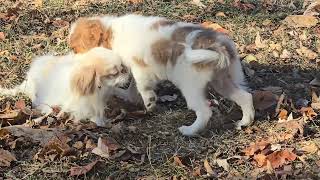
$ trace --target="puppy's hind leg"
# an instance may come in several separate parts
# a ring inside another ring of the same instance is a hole
[[[181,91],[185,98],[187,102],[188,108],[194,110],[196,114],[197,117],[195,121],[192,125],[188,126],[183,126],[179,128],[179,130],[183,135],[188,136],[194,136],[196,135],[204,129],[206,128],[207,124],[210,119],[212,112],[207,102],[204,94],[205,88],[207,86],[198,83],[194,84],[194,82],[180,88]]]
[[[214,89],[223,96],[233,101],[238,105],[240,106],[243,114],[242,118],[236,125],[236,129],[241,129],[242,126],[246,126],[250,125],[253,121],[254,120],[255,112],[253,105],[253,102],[252,95],[238,86],[238,85],[234,83],[230,76],[226,76],[226,77],[220,80],[212,81],[211,84]]]

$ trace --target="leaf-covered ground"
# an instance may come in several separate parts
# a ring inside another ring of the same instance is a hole
[[[184,137],[176,130],[179,126],[192,123],[195,118],[194,113],[186,108],[185,102],[178,90],[167,83],[162,84],[157,92],[164,102],[158,102],[162,110],[159,114],[144,115],[138,108],[120,101],[114,104],[113,112],[107,112],[113,119],[108,128],[97,128],[91,124],[74,125],[66,118],[54,123],[55,113],[44,119],[44,123],[40,125],[32,125],[32,119],[42,117],[34,110],[30,109],[30,100],[22,95],[15,97],[0,97],[0,119],[2,128],[0,130],[0,179],[70,179],[76,178],[89,179],[199,179],[207,178],[228,179],[254,178],[269,179],[285,178],[290,179],[320,179],[320,121],[317,115],[320,104],[317,85],[320,86],[318,72],[320,45],[320,28],[316,12],[320,5],[314,4],[315,8],[309,8],[308,16],[297,17],[291,15],[302,15],[307,9],[309,1],[269,0],[258,1],[240,0],[184,1],[180,0],[170,1],[131,0],[127,1],[92,0],[68,1],[58,0],[2,1],[0,1],[0,86],[5,87],[12,87],[22,81],[33,57],[47,53],[64,54],[68,52],[67,37],[70,23],[79,17],[92,15],[137,13],[147,15],[157,15],[176,20],[200,23],[220,31],[227,32],[237,44],[249,85],[253,92],[257,114],[255,124],[241,131],[232,129],[232,122],[241,119],[241,112],[236,105],[212,92],[208,95],[213,105],[212,109],[214,113],[207,131],[200,136],[193,138]],[[25,123],[33,129],[25,127]]]

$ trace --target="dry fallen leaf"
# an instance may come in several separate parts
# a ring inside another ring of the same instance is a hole
[[[58,159],[64,156],[74,155],[72,154],[76,153],[70,147],[67,143],[71,140],[70,138],[64,135],[59,135],[61,136],[57,136],[49,141],[44,146],[35,156],[34,158],[41,161],[47,160],[51,160],[52,161],[56,159]]]
[[[246,156],[251,156],[255,154],[256,152],[264,150],[269,144],[270,146],[270,143],[269,142],[265,140],[260,140],[262,141],[259,141],[255,143],[251,143],[250,146],[243,150],[243,152],[244,152]]]
[[[92,150],[92,154],[93,153],[100,156],[105,158],[109,158],[111,155],[111,153],[119,149],[120,149],[120,145],[112,138],[108,137],[103,138],[99,137],[97,147]]]
[[[193,176],[197,177],[201,176],[201,167],[195,167],[192,173]]]
[[[318,110],[320,109],[320,103],[319,102],[317,103],[312,103],[311,106],[313,109]]]
[[[26,112],[19,109],[9,109],[2,112],[0,112],[0,119],[2,119],[3,126],[4,125],[13,125],[26,123],[24,122],[30,117],[29,115],[31,114],[26,113]]]
[[[85,142],[85,149],[91,151],[98,146],[92,141],[94,140],[91,139],[87,139]]]
[[[265,44],[265,42],[263,42],[260,36],[260,34],[258,31],[256,34],[255,44],[256,48],[264,48],[268,45]]]
[[[308,58],[309,60],[313,60],[317,58],[318,56],[318,54],[311,50],[306,47],[305,47],[302,45],[301,44],[299,49],[296,49],[296,52],[301,56]]]
[[[33,3],[35,7],[40,8],[43,6],[43,0],[34,0]]]
[[[211,29],[211,30],[223,33],[228,35],[229,34],[228,30],[224,29],[223,27],[216,23],[208,21],[204,21],[206,22],[201,23],[201,27],[202,26],[205,28]]]
[[[223,12],[217,12],[215,16],[218,17],[226,17],[225,13]]]
[[[304,15],[311,16],[315,16],[319,15],[320,7],[320,0],[313,0],[307,8],[303,14]]]
[[[255,6],[254,5],[249,3],[244,3],[240,1],[242,0],[234,0],[233,4],[232,4],[233,6],[238,8],[241,9],[246,10],[244,11],[248,10],[255,9]]]
[[[319,148],[318,147],[315,142],[311,141],[305,141],[307,142],[303,142],[301,150],[308,153],[313,154],[317,152]]]
[[[269,19],[264,20],[262,23],[264,26],[267,26],[271,24],[273,22]]]
[[[37,143],[41,142],[40,143],[41,145],[45,145],[51,139],[56,136],[59,136],[63,130],[51,128],[45,129],[36,129],[24,126],[25,125],[16,125],[14,126],[8,126],[3,128],[2,130],[4,130],[8,132],[12,135],[16,137],[25,137],[32,140],[32,142]],[[0,137],[1,139],[1,134]],[[0,131],[1,133],[1,129]]]
[[[298,119],[292,120],[291,121],[287,121],[282,123],[279,123],[275,126],[279,128],[284,128],[292,132],[293,135],[298,134],[299,131],[299,134],[303,134],[304,130],[304,119],[302,118]]]
[[[15,104],[15,108],[20,110],[24,110],[26,108],[26,104],[24,100],[23,99],[19,99]]]
[[[218,24],[213,22],[208,21],[204,21],[206,22],[201,23],[201,27],[202,26],[209,29],[215,30],[223,27]]]
[[[204,162],[204,167],[206,171],[209,175],[213,175],[214,173],[214,172],[209,163],[207,159],[205,159]]]
[[[96,160],[84,166],[72,167],[71,166],[70,172],[70,176],[76,176],[83,175],[87,173],[97,164],[98,160]]]
[[[0,32],[0,41],[1,41],[5,40],[5,36],[4,32]]]
[[[82,141],[78,141],[74,143],[73,146],[75,148],[79,150],[83,148],[84,146],[83,142]]]
[[[287,16],[284,20],[284,23],[291,27],[297,28],[302,27],[311,28],[309,27],[315,26],[318,22],[317,18],[313,16],[299,15],[289,15],[291,16]]]
[[[191,4],[193,4],[201,8],[205,8],[206,6],[200,1],[202,0],[191,0]]]
[[[287,50],[285,48],[282,52],[282,55],[281,53],[280,58],[284,59],[288,59],[291,58],[292,54]]]
[[[257,90],[253,92],[253,102],[255,109],[260,110],[264,110],[272,106],[277,104],[277,96],[270,91],[261,91]]]
[[[1,166],[4,167],[9,167],[12,161],[17,161],[14,155],[8,151],[1,148],[0,151],[0,168]]]
[[[263,154],[256,154],[258,155],[254,155],[253,159],[257,162],[258,167],[262,167],[266,165],[267,158],[266,160],[266,158],[268,157]]]
[[[183,165],[183,164],[179,157],[178,156],[174,156],[173,158],[174,160],[174,164],[181,167],[185,167],[185,165]]]
[[[279,114],[278,117],[278,122],[283,122],[287,120],[288,116],[288,111],[284,109],[281,109]]]
[[[0,140],[1,140],[8,138],[10,136],[10,132],[6,129],[0,128]]]
[[[273,169],[278,168],[282,166],[288,162],[293,161],[297,158],[297,155],[296,155],[291,151],[287,149],[279,151],[277,151],[272,153],[267,156],[267,160],[270,161],[271,165]]]
[[[300,111],[303,115],[304,116],[308,117],[309,120],[313,120],[315,116],[316,118],[317,114],[317,112],[316,114],[312,107],[302,107],[300,110]]]
[[[144,3],[142,2],[145,0],[128,0],[126,1],[134,4]]]
[[[218,166],[223,168],[224,170],[228,172],[230,170],[230,166],[228,162],[226,161],[229,159],[216,159],[215,162]]]
[[[68,27],[69,26],[69,22],[66,21],[58,18],[51,23],[56,27],[60,28],[64,27]]]

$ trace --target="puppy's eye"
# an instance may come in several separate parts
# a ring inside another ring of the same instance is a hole
[[[116,77],[119,73],[119,71],[117,71],[111,74],[109,74],[109,76],[114,77]]]
[[[120,74],[119,73],[117,70],[116,72],[108,74],[108,75],[103,76],[103,78],[111,79],[116,77]]]

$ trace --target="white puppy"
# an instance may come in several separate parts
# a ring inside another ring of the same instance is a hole
[[[96,47],[85,53],[77,55],[73,54],[62,56],[55,56],[49,55],[38,57],[33,61],[25,79],[22,84],[12,89],[8,89],[0,88],[0,94],[5,95],[14,95],[20,92],[24,93],[31,98],[33,106],[48,116],[53,111],[52,107],[60,107],[62,112],[67,112],[74,116],[75,120],[88,119],[94,122],[99,126],[103,126],[105,122],[104,110],[105,104],[105,100],[116,91],[116,86],[121,85],[128,80],[128,74],[126,70],[122,65],[121,58],[108,49],[100,47]]]
[[[234,101],[241,107],[243,114],[242,120],[237,123],[237,128],[241,130],[241,126],[248,126],[253,120],[255,115],[252,99],[252,95],[245,90],[244,83],[244,77],[238,55],[233,41],[223,34],[209,30],[195,24],[179,22],[175,22],[159,17],[148,17],[137,15],[126,15],[119,17],[105,16],[101,17],[81,18],[72,25],[69,40],[70,45],[75,53],[83,53],[96,46],[102,46],[111,49],[123,58],[124,64],[129,67],[135,80],[137,88],[141,95],[145,106],[148,110],[152,110],[155,106],[157,98],[154,89],[155,85],[161,80],[170,80],[179,88],[186,99],[188,107],[196,112],[197,118],[195,122],[190,126],[183,126],[179,128],[182,133],[189,136],[195,135],[205,128],[212,114],[205,97],[206,86],[209,84],[220,94]]]

